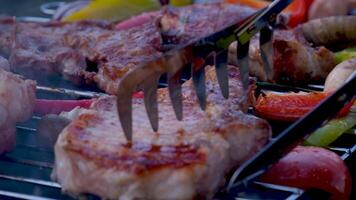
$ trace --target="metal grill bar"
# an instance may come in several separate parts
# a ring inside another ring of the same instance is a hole
[[[323,91],[324,90],[324,86],[322,85],[309,84],[308,87],[308,88],[318,91],[320,91],[318,90]]]
[[[265,186],[264,187],[273,189],[278,190],[290,192],[292,193],[301,195],[304,191],[300,189],[291,187],[284,186],[272,184],[260,182],[258,181],[256,181],[253,183],[261,186]]]
[[[32,145],[24,144],[17,144],[17,147],[23,148],[38,152],[48,153],[52,153],[54,152],[50,149],[40,147]]]
[[[42,118],[37,116],[32,116],[31,118],[36,120],[40,120]]]
[[[2,158],[1,156],[1,161],[11,162],[16,163],[28,165],[39,167],[45,168],[49,168],[51,169],[53,168],[53,164],[51,163],[37,161],[31,160],[27,160],[14,158],[7,156],[3,156]]]
[[[37,91],[41,91],[46,92],[55,93],[59,94],[72,96],[74,98],[94,98],[106,95],[105,93],[102,93],[90,91],[85,91],[75,90],[63,88],[59,88],[42,86],[38,86],[36,87]]]
[[[11,197],[20,199],[31,200],[56,200],[51,198],[46,198],[37,196],[24,194],[13,192],[6,191],[0,190],[0,196]]]
[[[53,187],[54,188],[59,188],[60,190],[61,186],[58,183],[54,182],[41,180],[29,178],[21,177],[10,176],[6,175],[0,174],[0,178],[5,179],[17,181],[28,183],[31,183],[43,186]]]
[[[20,129],[31,132],[36,132],[37,130],[33,128],[26,127],[22,126],[16,126],[17,129]]]
[[[275,190],[285,191],[293,193],[285,200],[295,200],[299,198],[304,192],[305,191],[297,188],[290,187],[284,186],[283,186],[272,184],[260,182],[257,181],[253,183],[262,186],[266,188],[269,188]]]

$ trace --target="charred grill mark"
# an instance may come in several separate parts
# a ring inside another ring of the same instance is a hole
[[[87,133],[87,128],[93,128],[104,120],[97,116],[99,115],[86,113],[81,115],[67,128],[69,133],[67,140],[66,150],[80,155],[89,160],[94,162],[98,166],[106,168],[114,168],[117,170],[133,170],[133,172],[138,174],[143,173],[148,170],[153,170],[167,167],[180,168],[202,164],[206,161],[206,155],[201,151],[199,146],[187,144],[167,145],[160,145],[150,144],[138,141],[133,143],[126,143],[118,144],[108,150],[98,147],[103,147],[103,144],[99,144],[94,140],[92,140],[91,135]]]
[[[94,162],[97,166],[107,168],[113,168],[117,170],[131,170],[138,174],[143,173],[148,170],[157,170],[166,167],[180,168],[202,164],[206,161],[206,155],[202,152],[200,152],[198,148],[191,145],[169,145],[165,146],[146,144],[137,142],[133,144],[123,144],[117,147],[117,151],[111,151],[98,150],[95,143],[87,144],[84,140],[81,144],[72,145],[66,149],[82,156],[88,160]]]

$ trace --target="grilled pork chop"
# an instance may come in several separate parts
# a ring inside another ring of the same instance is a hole
[[[90,109],[76,110],[72,121],[61,133],[55,145],[55,168],[53,174],[62,186],[63,190],[72,194],[91,193],[106,199],[180,199],[211,198],[218,188],[224,182],[224,178],[227,173],[249,158],[265,145],[269,138],[271,130],[267,122],[254,116],[246,114],[248,102],[243,96],[243,90],[239,78],[239,73],[235,67],[230,67],[230,98],[227,100],[222,97],[215,75],[215,71],[211,69],[207,71],[207,79],[208,103],[206,113],[199,108],[191,80],[183,84],[184,116],[183,121],[177,121],[168,97],[168,89],[162,89],[158,91],[160,122],[159,132],[153,132],[145,112],[143,99],[135,99],[133,106],[133,143],[127,142],[120,126],[116,108],[115,97],[109,96],[100,98],[92,104]]]
[[[27,119],[31,116],[34,107],[35,95],[35,82],[30,80],[24,80],[19,76],[11,73],[4,70],[0,68],[0,139],[0,154],[11,149],[11,147],[15,144],[16,130],[16,123]]]

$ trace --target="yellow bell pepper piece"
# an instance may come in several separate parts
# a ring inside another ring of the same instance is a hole
[[[87,5],[87,6],[76,12],[64,18],[63,21],[75,21],[87,19],[97,19],[106,20],[119,21],[141,13],[146,11],[159,10],[160,6],[159,0],[94,0]],[[171,0],[170,3],[174,6],[182,6],[187,5],[192,3],[192,0]]]
[[[170,4],[174,6],[185,6],[191,4],[192,4],[192,0],[170,0]]]
[[[96,19],[117,21],[122,20],[131,16],[136,15],[142,12],[147,11],[156,10],[160,8],[160,3],[156,0],[97,0],[92,0],[87,6],[76,12],[68,16],[63,19],[65,21],[75,21],[87,19]]]

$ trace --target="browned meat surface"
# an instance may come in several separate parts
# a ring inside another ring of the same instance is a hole
[[[274,63],[273,70],[273,77],[272,81],[275,82],[299,84],[314,82],[322,82],[328,74],[335,66],[335,61],[334,54],[324,47],[314,47],[306,41],[300,29],[295,29],[291,30],[279,30],[275,31],[273,42],[274,54],[273,59]],[[263,62],[260,54],[258,37],[255,37],[251,42],[249,54],[250,60],[250,75],[257,77],[259,80],[266,81],[267,79],[266,75],[263,69]],[[231,64],[236,63],[236,42],[231,46],[229,56]]]
[[[124,30],[114,30],[112,25],[94,22],[87,22],[65,23],[55,22],[40,24],[15,22],[8,18],[0,20],[0,50],[6,58],[10,57],[10,62],[12,70],[37,79],[38,71],[51,73],[55,72],[63,74],[66,78],[78,80],[83,77],[90,82],[94,82],[102,89],[112,94],[116,93],[116,88],[121,77],[132,68],[162,54],[165,49],[161,47],[161,36],[158,21],[162,18],[163,22],[168,13],[162,11],[140,26]],[[162,28],[171,28],[173,32],[179,28],[178,44],[182,44],[194,39],[207,35],[233,22],[242,20],[254,12],[250,8],[234,5],[220,4],[204,5],[200,4],[186,7],[172,9],[171,14],[184,23],[180,26],[172,26],[162,23]],[[34,74],[34,69],[38,70]]]
[[[232,168],[236,167],[249,158],[265,145],[270,136],[270,127],[266,121],[245,113],[248,103],[246,99],[242,97],[242,88],[236,68],[230,66],[230,98],[226,101],[220,93],[214,70],[207,70],[208,107],[206,112],[202,111],[198,105],[191,81],[183,83],[184,111],[183,121],[177,121],[165,89],[159,89],[159,95],[160,127],[158,132],[153,132],[147,117],[142,99],[134,99],[133,112],[133,142],[128,144],[121,129],[116,109],[115,97],[102,97],[92,104],[91,109],[76,110],[71,124],[65,128],[59,137],[55,146],[55,169],[53,174],[62,186],[63,190],[72,194],[91,193],[109,199],[162,199],[169,200],[183,199],[210,198],[222,184],[225,176]]]
[[[23,80],[20,76],[4,71],[0,66],[0,154],[11,149],[11,147],[15,144],[16,130],[15,126],[17,122],[23,121],[27,119],[31,116],[34,107],[35,95],[35,82],[30,80]]]

